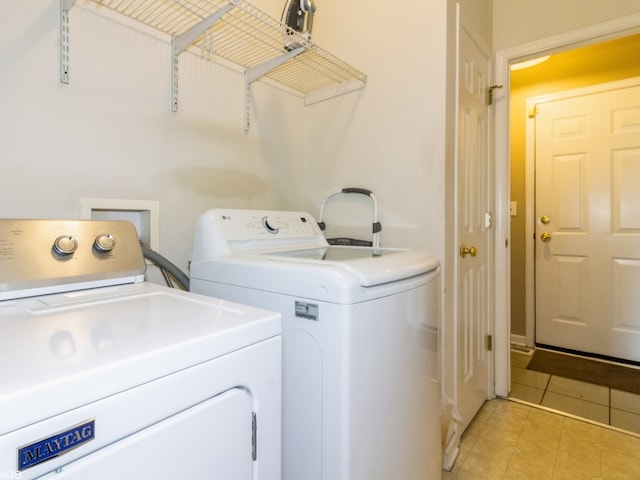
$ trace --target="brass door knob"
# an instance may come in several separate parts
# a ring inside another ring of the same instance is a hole
[[[541,235],[541,240],[545,242],[546,242],[550,241],[551,237],[551,234],[548,232],[543,232]]]
[[[540,219],[541,223],[546,225],[550,223],[551,221],[550,217],[546,215],[543,215]]]
[[[460,248],[460,256],[464,258],[468,255],[472,256],[470,257],[475,257],[477,254],[477,249],[475,246],[467,247],[463,244]]]

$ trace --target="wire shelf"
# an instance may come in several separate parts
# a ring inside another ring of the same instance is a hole
[[[282,23],[274,19],[244,0],[92,0],[96,3],[169,35],[178,40],[176,54],[191,46],[197,47],[203,57],[213,61],[218,57],[242,67],[248,74],[249,82],[265,77],[304,96],[336,88],[336,94],[347,84],[354,88],[362,88],[366,83],[366,75],[313,43],[307,37],[292,30]]]

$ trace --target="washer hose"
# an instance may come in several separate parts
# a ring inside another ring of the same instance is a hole
[[[153,250],[145,243],[141,242],[141,245],[144,258],[147,259],[157,267],[161,272],[168,286],[174,288],[173,279],[177,282],[179,287],[184,290],[188,291],[190,282],[189,277],[172,262],[157,252]]]

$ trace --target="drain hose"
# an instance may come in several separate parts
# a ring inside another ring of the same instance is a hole
[[[167,275],[168,274],[176,281],[183,290],[189,290],[189,277],[172,262],[157,252],[153,250],[146,244],[141,242],[142,251],[145,259],[147,259],[160,269],[168,286],[173,287],[173,283]]]

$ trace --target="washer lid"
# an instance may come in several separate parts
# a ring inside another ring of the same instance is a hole
[[[425,251],[382,248],[343,246],[328,246],[330,247],[268,253],[262,256],[266,256],[298,261],[331,265],[344,269],[356,276],[361,286],[369,287],[397,281],[432,272],[438,268],[438,261]]]
[[[5,339],[0,355],[0,409],[3,413],[0,435],[8,431],[192,366],[233,352],[281,334],[280,314],[147,283],[141,283],[0,302],[0,338]]]
[[[220,285],[247,289],[247,299],[258,292],[269,292],[340,304],[355,304],[398,293],[429,281],[439,275],[439,262],[426,251],[383,249],[375,254],[371,248],[333,246],[326,249],[309,249],[270,253],[223,256],[191,264],[191,287],[193,291],[215,295]]]

